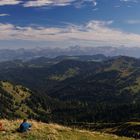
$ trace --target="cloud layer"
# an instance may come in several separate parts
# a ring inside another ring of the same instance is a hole
[[[9,5],[16,5],[21,3],[21,1],[19,0],[0,0],[0,6]]]
[[[0,12],[0,17],[10,16],[8,15],[10,14],[1,13]]]
[[[93,6],[97,6],[98,3],[96,3],[98,2],[96,1],[101,2],[100,0],[30,0],[26,1],[22,0],[0,0],[0,6],[11,5],[17,5],[19,4],[23,6],[24,7],[37,7],[52,6],[65,6],[72,5],[76,7],[76,8],[80,8],[87,3],[89,3],[93,5]],[[137,3],[140,1],[138,0],[117,0],[124,3]],[[119,5],[115,6],[115,7],[119,7],[117,6]],[[120,5],[119,6],[120,8]]]
[[[30,0],[26,1],[22,0],[0,0],[0,6],[11,5],[16,5],[20,4],[24,7],[35,7],[50,6],[65,6],[75,4],[73,5],[77,4],[81,5],[85,3],[92,3],[94,7],[95,5],[96,7],[97,3],[96,0]]]
[[[140,24],[140,20],[127,20],[126,23],[131,24]]]
[[[122,2],[132,2],[137,3],[139,1],[137,0],[119,0]]]
[[[84,25],[70,25],[62,28],[50,27],[34,27],[28,26],[30,27],[25,27],[15,26],[11,24],[0,24],[0,40],[21,40],[40,41],[48,41],[57,42],[62,42],[62,44],[65,42],[69,43],[71,41],[76,41],[77,43],[81,41],[83,41],[88,44],[89,42],[96,43],[100,42],[101,45],[121,45],[138,46],[140,43],[140,35],[132,33],[128,33],[118,30],[110,28],[109,25],[112,24],[113,21],[94,21],[94,20],[89,22]]]
[[[32,0],[30,1],[29,1],[23,4],[25,8],[26,7],[38,7],[51,5],[52,6],[64,6],[69,5],[76,0],[38,0],[34,1]]]

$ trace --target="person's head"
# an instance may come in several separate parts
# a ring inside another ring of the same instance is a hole
[[[24,119],[23,122],[27,122],[27,119]]]

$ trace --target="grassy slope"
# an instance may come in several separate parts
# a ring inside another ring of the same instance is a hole
[[[21,121],[22,120],[12,121],[4,120],[0,120],[3,124],[5,129],[6,129],[6,132],[0,132],[0,140],[134,140],[132,139],[131,139],[123,137],[119,137],[115,135],[111,135],[103,133],[86,131],[84,130],[79,130],[66,127],[61,126],[56,124],[47,124],[39,122],[33,121],[29,121],[31,122],[33,126],[31,131],[26,133],[19,133],[15,132],[15,130],[19,125]]]
[[[8,82],[0,81],[0,89],[2,89],[6,94],[7,96],[8,94],[11,95],[11,99],[9,96],[9,100],[11,101],[11,109],[14,109],[15,110],[15,114],[21,117],[26,118],[28,116],[27,113],[28,112],[34,113],[33,112],[32,110],[25,102],[27,98],[28,100],[31,95],[31,91],[28,89],[20,85],[13,85],[13,84]],[[9,107],[7,110],[10,112],[10,111]],[[4,95],[4,93],[0,93],[0,94]],[[8,100],[7,98],[6,100]]]

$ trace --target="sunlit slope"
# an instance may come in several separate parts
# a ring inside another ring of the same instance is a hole
[[[48,124],[40,122],[32,121],[29,122],[32,124],[32,130],[26,133],[19,133],[15,131],[16,129],[19,125],[21,121],[22,120],[12,121],[4,120],[0,120],[3,124],[5,129],[6,129],[6,132],[0,132],[0,140],[134,140],[132,139],[131,139],[123,137],[119,137],[115,135],[111,135],[103,133],[96,132],[92,132],[83,130],[74,129],[62,126],[55,124]]]

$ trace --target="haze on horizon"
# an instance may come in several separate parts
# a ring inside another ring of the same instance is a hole
[[[139,17],[140,9],[140,0],[82,0],[0,0],[0,48],[22,48],[47,47],[53,47],[64,48],[69,46],[73,46],[77,45],[82,46],[88,46],[92,47],[101,46],[109,46],[118,47],[122,46],[131,47],[140,47],[140,27],[139,29],[140,21],[140,15]]]

